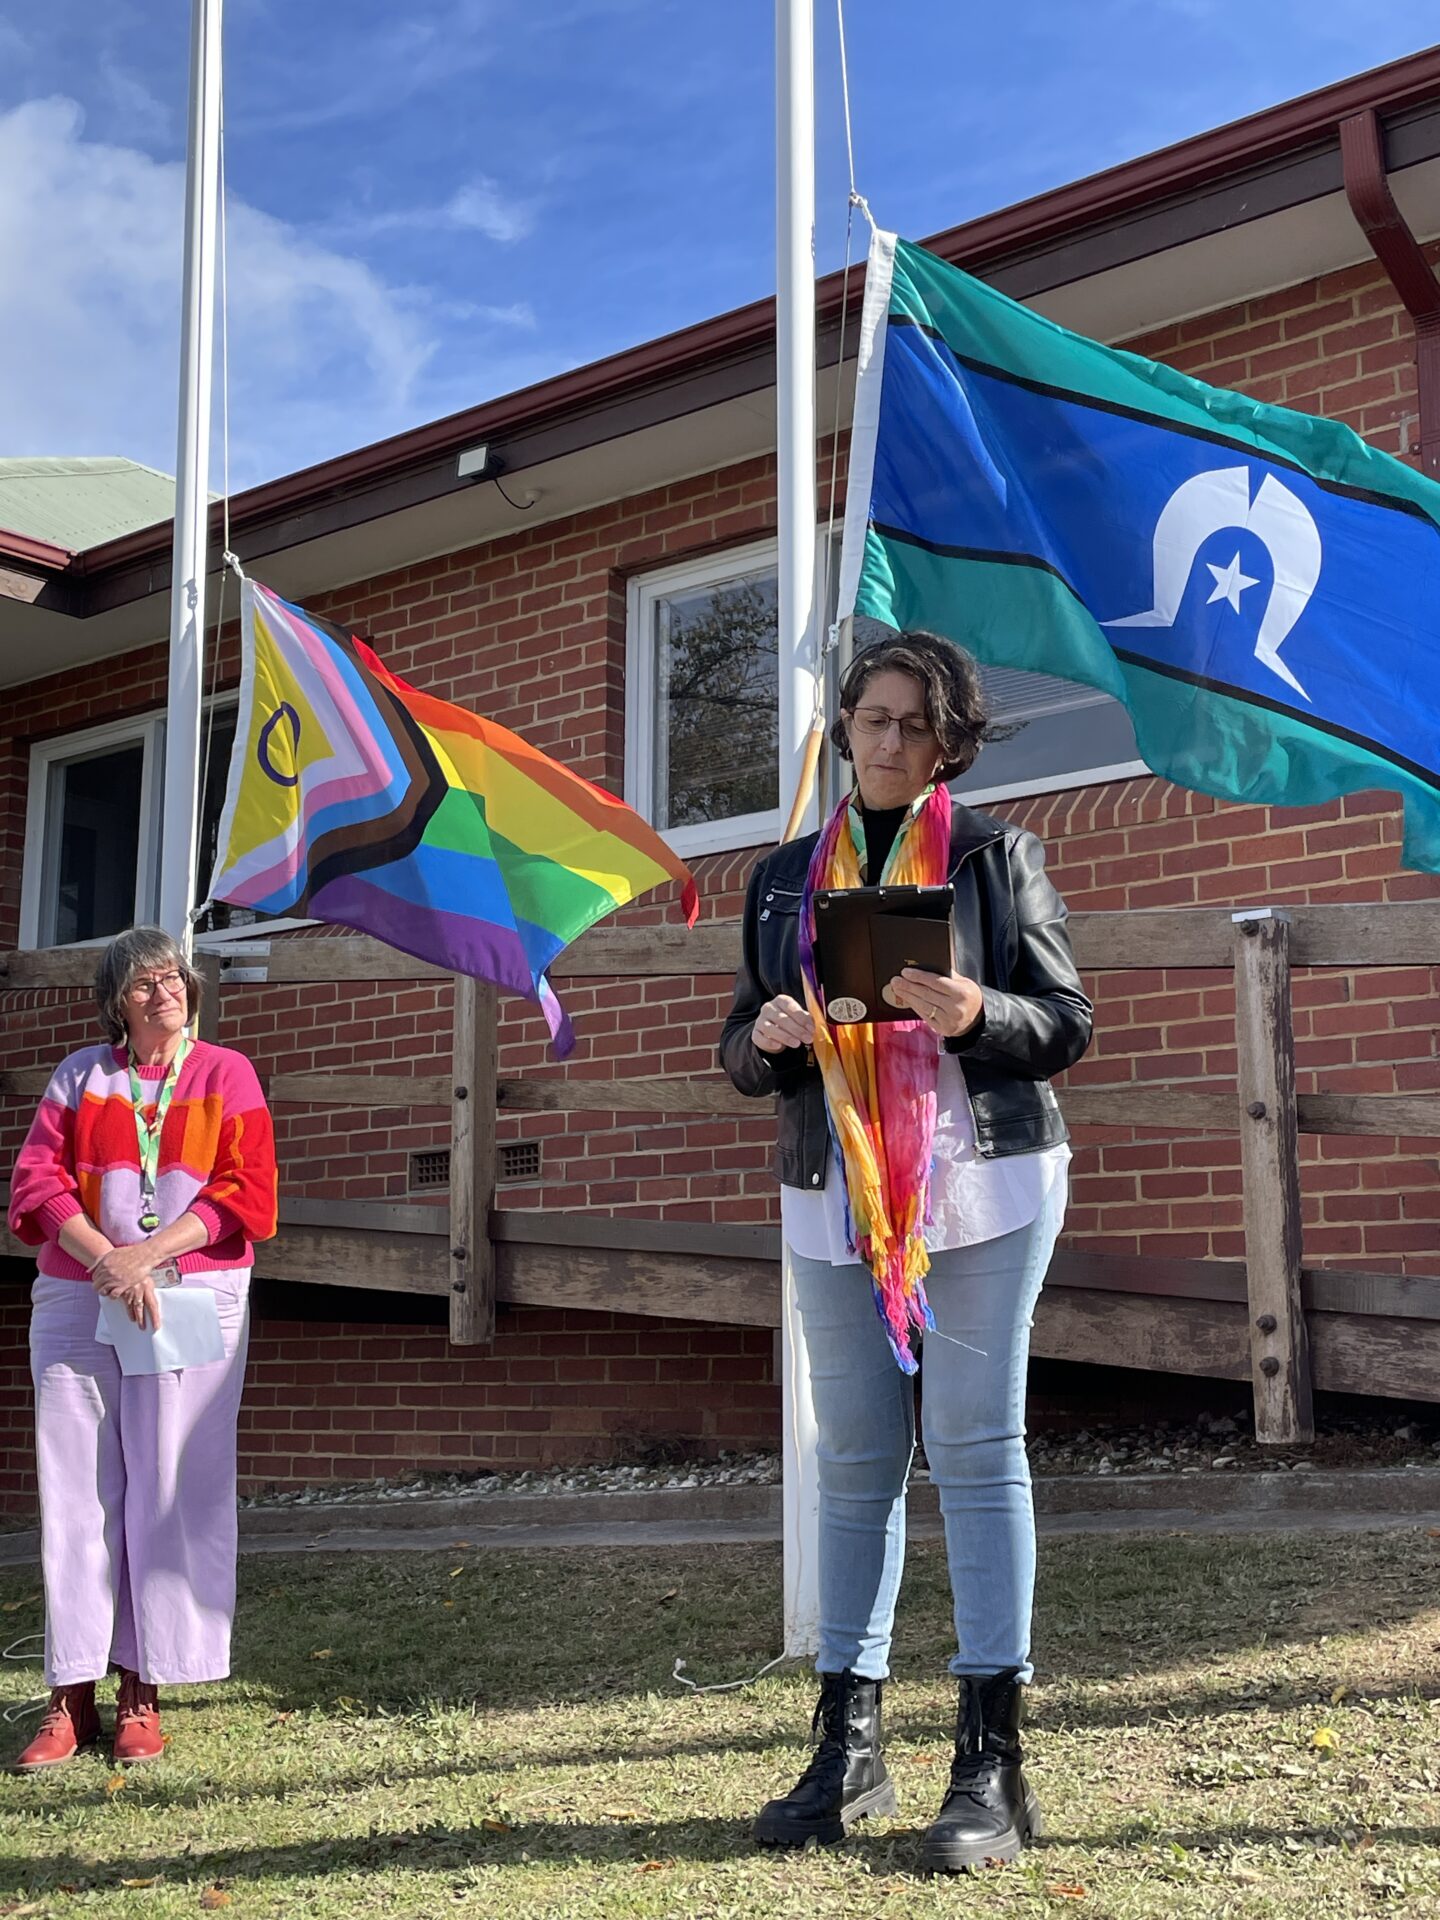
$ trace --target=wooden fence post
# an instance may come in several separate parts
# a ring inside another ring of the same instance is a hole
[[[490,1344],[495,1334],[495,1257],[488,1226],[496,1185],[497,995],[494,986],[459,974],[454,977],[453,1069],[450,1180],[450,1238],[451,1272],[449,1327],[451,1341],[458,1344]]]
[[[1247,1280],[1256,1436],[1261,1443],[1292,1444],[1314,1440],[1314,1426],[1308,1333],[1301,1302],[1301,1221],[1288,914],[1267,909],[1234,915],[1237,1066]]]

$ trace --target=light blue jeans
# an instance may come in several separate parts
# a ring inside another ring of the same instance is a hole
[[[930,1474],[939,1491],[957,1642],[951,1673],[986,1675],[1013,1668],[1028,1682],[1035,1553],[1034,1515],[1024,1437],[1024,1402],[1032,1317],[1063,1216],[1063,1181],[1031,1225],[987,1242],[934,1254],[926,1285],[937,1328],[924,1336],[921,1366],[923,1435]],[[818,1425],[820,1642],[817,1671],[887,1678],[894,1614],[905,1554],[905,1492],[915,1444],[914,1385],[897,1366],[875,1307],[868,1271],[792,1255]]]

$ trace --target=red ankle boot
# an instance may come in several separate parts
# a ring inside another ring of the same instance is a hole
[[[121,1669],[118,1691],[113,1756],[118,1764],[131,1764],[158,1758],[164,1752],[164,1740],[161,1734],[156,1687],[143,1682],[136,1671]]]
[[[37,1733],[15,1762],[16,1771],[36,1771],[61,1764],[75,1757],[81,1748],[93,1743],[99,1738],[101,1727],[95,1701],[95,1683],[90,1681],[54,1688]]]

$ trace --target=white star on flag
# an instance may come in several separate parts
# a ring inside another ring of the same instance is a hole
[[[1207,562],[1207,568],[1211,572],[1216,584],[1206,603],[1211,604],[1225,599],[1234,611],[1240,612],[1240,596],[1245,589],[1258,583],[1256,578],[1244,575],[1240,565],[1240,558],[1238,551],[1227,568],[1222,568]]]

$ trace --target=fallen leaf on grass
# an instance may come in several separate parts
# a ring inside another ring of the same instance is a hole
[[[638,1809],[624,1807],[613,1807],[600,1810],[604,1818],[620,1821],[626,1821],[637,1820],[643,1817]]]
[[[1330,1704],[1339,1705],[1349,1694],[1350,1690],[1346,1684],[1336,1686],[1330,1697]]]
[[[679,1588],[671,1588],[659,1597],[656,1605],[665,1605],[678,1596]]]
[[[462,1540],[456,1540],[451,1543],[453,1549],[458,1550],[469,1548],[472,1543],[467,1539]]]
[[[310,1658],[316,1660],[321,1660],[333,1657],[333,1650],[329,1647],[311,1651]]]
[[[277,1710],[272,1717],[272,1724],[284,1724],[292,1719],[295,1709]]]
[[[125,1788],[128,1776],[122,1772],[117,1772],[108,1778],[105,1783],[105,1791],[108,1796],[112,1796]]]
[[[11,1903],[0,1905],[0,1916],[14,1916],[19,1920],[19,1917],[38,1913],[42,1911],[41,1902],[25,1902],[23,1903]]]
[[[464,1573],[466,1567],[462,1566],[453,1568],[449,1574],[449,1578],[453,1579]]]
[[[936,1764],[937,1756],[930,1754],[913,1756],[912,1764],[917,1766],[928,1767]]]
[[[1048,1883],[1045,1890],[1048,1894],[1054,1897],[1070,1899],[1082,1899],[1088,1897],[1086,1887],[1080,1884],[1070,1883]]]
[[[1338,1736],[1333,1729],[1323,1726],[1318,1728],[1312,1733],[1309,1745],[1313,1749],[1326,1754],[1338,1752],[1341,1744]]]
[[[639,1864],[636,1868],[636,1872],[649,1873],[664,1871],[676,1864],[673,1860],[665,1860],[651,1859]]]
[[[452,1599],[448,1599],[442,1602],[442,1606],[447,1609],[453,1609],[457,1603]]]
[[[481,1821],[482,1828],[487,1831],[499,1834],[506,1834],[512,1831],[511,1825],[505,1821],[488,1816]]]
[[[122,1878],[119,1884],[122,1888],[131,1889],[141,1889],[150,1887],[158,1884],[158,1876],[138,1878]]]
[[[201,1894],[199,1903],[201,1908],[208,1911],[222,1909],[232,1904],[233,1895],[216,1884],[205,1889]]]
[[[7,1613],[14,1613],[32,1604],[41,1599],[41,1594],[37,1592],[26,1595],[21,1598],[3,1603],[0,1607],[0,1611]],[[1,1910],[10,1912],[19,1911],[19,1909],[10,1908]],[[25,1910],[32,1911],[36,1909],[33,1904]]]

